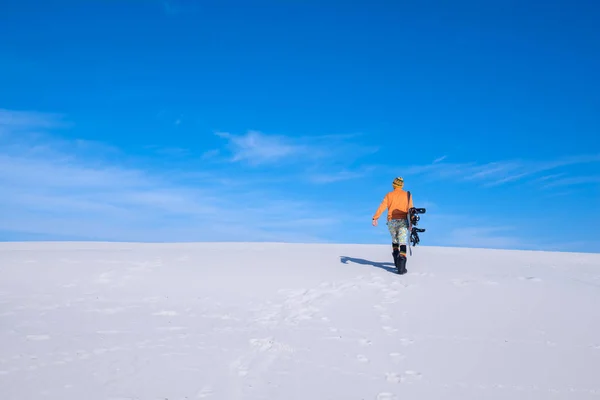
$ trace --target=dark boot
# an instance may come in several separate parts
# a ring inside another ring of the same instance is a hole
[[[407,273],[406,265],[407,261],[406,252],[407,246],[404,244],[400,246],[400,256],[399,254],[400,260],[400,273],[403,274]]]
[[[393,250],[392,255],[393,255],[394,263],[399,274],[400,274],[404,273],[402,272],[405,267],[405,256],[403,257],[398,244],[393,243],[392,246]],[[402,258],[404,258],[404,265],[402,262]]]
[[[399,255],[398,257],[398,261],[396,262],[396,266],[399,274],[405,274],[407,273],[406,264],[407,260],[406,255]]]
[[[392,243],[392,254],[394,261],[394,263],[396,263],[398,256],[399,258],[400,252],[399,245],[394,243]]]
[[[398,244],[393,244],[393,251],[394,263],[396,267],[399,274],[403,274],[407,273],[406,264],[407,260],[406,255],[406,245],[399,246]]]

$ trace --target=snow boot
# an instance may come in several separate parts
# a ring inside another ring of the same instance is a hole
[[[406,273],[406,257],[405,246],[403,245],[401,249],[398,244],[392,243],[393,250],[392,255],[393,255],[394,263],[399,274],[403,274]]]
[[[394,263],[396,267],[399,274],[404,274],[407,272],[406,267],[406,246],[402,244],[401,248],[398,244],[392,243],[393,251],[392,255],[394,259]]]
[[[398,271],[398,273],[402,275],[407,273],[406,264],[407,260],[406,255],[399,255],[398,258],[398,260],[396,264]]]

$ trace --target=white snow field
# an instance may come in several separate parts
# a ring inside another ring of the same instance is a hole
[[[392,273],[390,245],[369,245],[213,243],[184,244],[72,243],[1,243],[0,248],[0,399],[5,400],[70,400],[295,399],[302,400],[477,399],[600,399],[600,254],[555,253],[418,247],[408,262],[408,275]]]

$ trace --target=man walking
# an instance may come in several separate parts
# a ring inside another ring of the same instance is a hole
[[[403,186],[404,182],[402,177],[396,177],[392,183],[393,190],[387,193],[379,206],[372,219],[373,226],[377,226],[377,221],[385,209],[387,209],[387,225],[392,238],[392,246],[394,262],[399,274],[404,274],[407,272],[406,265],[406,252],[408,243],[409,231],[413,228],[409,222],[408,213],[409,209],[413,207],[413,200],[407,191],[403,190]]]

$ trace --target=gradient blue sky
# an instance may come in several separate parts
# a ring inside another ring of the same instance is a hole
[[[429,209],[419,225],[429,230],[420,236],[424,245],[600,252],[600,25],[600,3],[592,1],[366,1],[358,2],[294,1],[55,1],[2,0],[0,8],[0,240],[262,241],[390,243],[385,224],[372,228],[370,219],[396,175],[403,176],[418,205]]]

